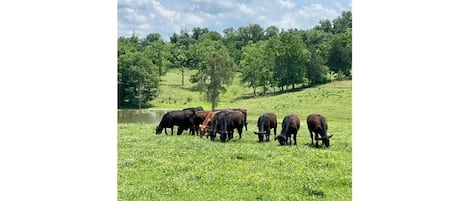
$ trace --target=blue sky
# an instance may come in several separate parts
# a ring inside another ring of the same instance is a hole
[[[316,26],[321,19],[333,19],[340,15],[343,11],[348,11],[352,10],[351,0],[300,0],[296,1],[290,0],[158,0],[118,0],[118,36],[130,36],[134,30],[138,37],[144,37],[150,33],[160,33],[167,40],[174,32],[179,33],[182,28],[191,31],[193,27],[207,28],[222,33],[223,29],[230,27],[236,28],[252,24],[258,24],[265,28],[271,25],[274,25],[281,29],[295,28],[302,29],[308,29]]]

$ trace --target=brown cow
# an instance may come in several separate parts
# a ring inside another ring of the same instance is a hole
[[[258,122],[257,125],[259,132],[253,132],[258,135],[259,141],[259,142],[263,142],[263,141],[264,135],[268,143],[270,140],[270,129],[274,128],[274,140],[276,136],[277,124],[277,118],[274,112],[266,112],[258,118]]]
[[[297,115],[295,114],[290,114],[286,116],[285,116],[282,122],[282,127],[281,134],[274,139],[278,140],[281,146],[285,145],[289,140],[289,145],[291,145],[291,134],[293,134],[294,145],[298,145],[296,139],[297,133],[300,127],[300,121]]]
[[[307,118],[307,123],[310,134],[312,144],[314,144],[313,136],[313,132],[315,134],[314,138],[316,141],[316,147],[319,147],[318,142],[320,140],[322,140],[322,147],[324,144],[327,149],[330,145],[330,140],[329,140],[333,135],[327,136],[328,125],[325,118],[325,117],[319,114],[310,114]],[[319,135],[321,136],[319,139]]]
[[[200,138],[202,138],[205,134],[210,126],[212,122],[212,120],[215,114],[216,114],[221,111],[211,111],[213,112],[209,112],[206,116],[202,124],[199,126]]]
[[[200,110],[202,111],[198,111],[195,113],[194,120],[194,124],[195,130],[197,135],[199,135],[199,128],[202,123],[203,123],[207,116],[210,112],[211,111]]]

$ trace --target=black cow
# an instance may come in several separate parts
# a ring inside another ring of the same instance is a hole
[[[239,111],[243,113],[245,117],[244,120],[244,124],[246,132],[247,130],[247,110],[245,109],[237,108],[233,108],[231,109],[227,109],[213,110],[216,111],[231,111],[229,110]]]
[[[253,132],[258,135],[259,141],[259,142],[263,142],[264,137],[264,135],[267,142],[270,141],[270,129],[274,128],[274,140],[276,136],[277,124],[277,118],[275,113],[271,112],[266,112],[258,118],[257,126],[259,132]]]
[[[297,145],[297,141],[296,139],[297,133],[300,127],[300,121],[297,115],[295,114],[290,114],[286,116],[285,116],[282,123],[282,127],[281,134],[276,137],[275,139],[279,141],[280,145],[282,146],[288,143],[289,140],[289,145],[291,145],[291,134],[293,134],[294,145]]]
[[[181,135],[183,131],[184,130],[189,129],[193,129],[194,127],[194,121],[193,123],[194,115],[194,111],[190,110],[181,110],[177,111],[172,111],[165,113],[165,114],[160,122],[160,124],[156,127],[155,132],[157,134],[161,134],[162,130],[165,129],[165,134],[167,134],[166,128],[171,128],[171,135],[173,135],[173,127],[175,126],[179,126],[177,133],[177,135]]]
[[[216,136],[216,133],[220,133],[220,139],[223,143],[224,142],[228,139],[229,140],[233,138],[233,132],[236,128],[239,134],[239,139],[243,138],[242,137],[242,129],[244,124],[245,126],[244,121],[245,117],[243,113],[239,111],[229,110],[224,110],[215,114],[214,118],[213,118],[210,130],[210,137],[213,142]]]
[[[198,129],[199,125],[203,122],[203,118],[200,122],[200,120],[197,115],[195,115],[193,116],[194,126],[193,128],[189,128],[190,130],[190,134],[193,135],[197,134],[198,136]],[[199,106],[195,107],[184,108],[181,110],[187,110],[195,112],[193,113],[195,114],[199,111],[203,111],[203,107],[202,106]],[[184,130],[188,128],[182,128]],[[181,129],[180,127],[179,129]]]
[[[314,132],[315,136],[314,137],[316,141],[316,147],[319,147],[318,142],[320,140],[322,140],[322,147],[324,144],[327,149],[330,145],[330,139],[333,135],[328,136],[327,133],[328,129],[328,125],[326,121],[325,117],[319,114],[310,114],[307,118],[307,123],[310,134],[312,144],[314,144],[313,135]],[[319,139],[319,135],[321,136]]]

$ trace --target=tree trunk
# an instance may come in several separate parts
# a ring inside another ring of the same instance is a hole
[[[295,84],[292,84],[292,89],[295,89]]]
[[[182,78],[182,86],[184,86],[184,68],[182,65],[182,69],[181,71],[182,73],[181,72]]]
[[[253,87],[253,92],[254,96],[258,96],[256,94],[256,87]]]

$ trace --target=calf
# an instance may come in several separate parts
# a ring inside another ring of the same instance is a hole
[[[297,145],[297,141],[296,139],[297,133],[300,127],[300,121],[297,115],[295,114],[291,114],[286,116],[285,116],[282,122],[282,127],[281,134],[275,138],[275,140],[279,139],[278,140],[281,146],[282,146],[288,143],[289,140],[289,145],[291,145],[291,135],[293,134],[294,145]]]
[[[325,146],[327,149],[330,145],[330,140],[329,140],[333,135],[327,136],[328,125],[325,118],[325,117],[319,114],[310,114],[307,118],[307,123],[310,134],[312,144],[314,144],[314,140],[316,141],[316,147],[319,147],[318,142],[319,140],[323,141],[321,146]],[[315,134],[314,138],[313,140],[313,133]],[[321,136],[319,139],[319,135]]]
[[[257,122],[258,131],[260,132],[253,132],[258,135],[259,141],[259,142],[263,142],[264,136],[265,136],[266,141],[269,142],[270,140],[270,129],[274,128],[274,140],[276,136],[277,124],[277,118],[274,112],[266,112],[258,118],[258,124]]]
[[[171,135],[173,135],[173,127],[175,126],[179,126],[177,133],[177,135],[181,135],[184,129],[192,129],[194,126],[193,117],[195,114],[194,115],[194,111],[188,110],[181,110],[179,111],[172,111],[165,113],[165,114],[157,127],[156,126],[155,133],[157,134],[161,134],[162,130],[165,129],[165,134],[167,134],[166,129],[167,128],[171,128]]]

